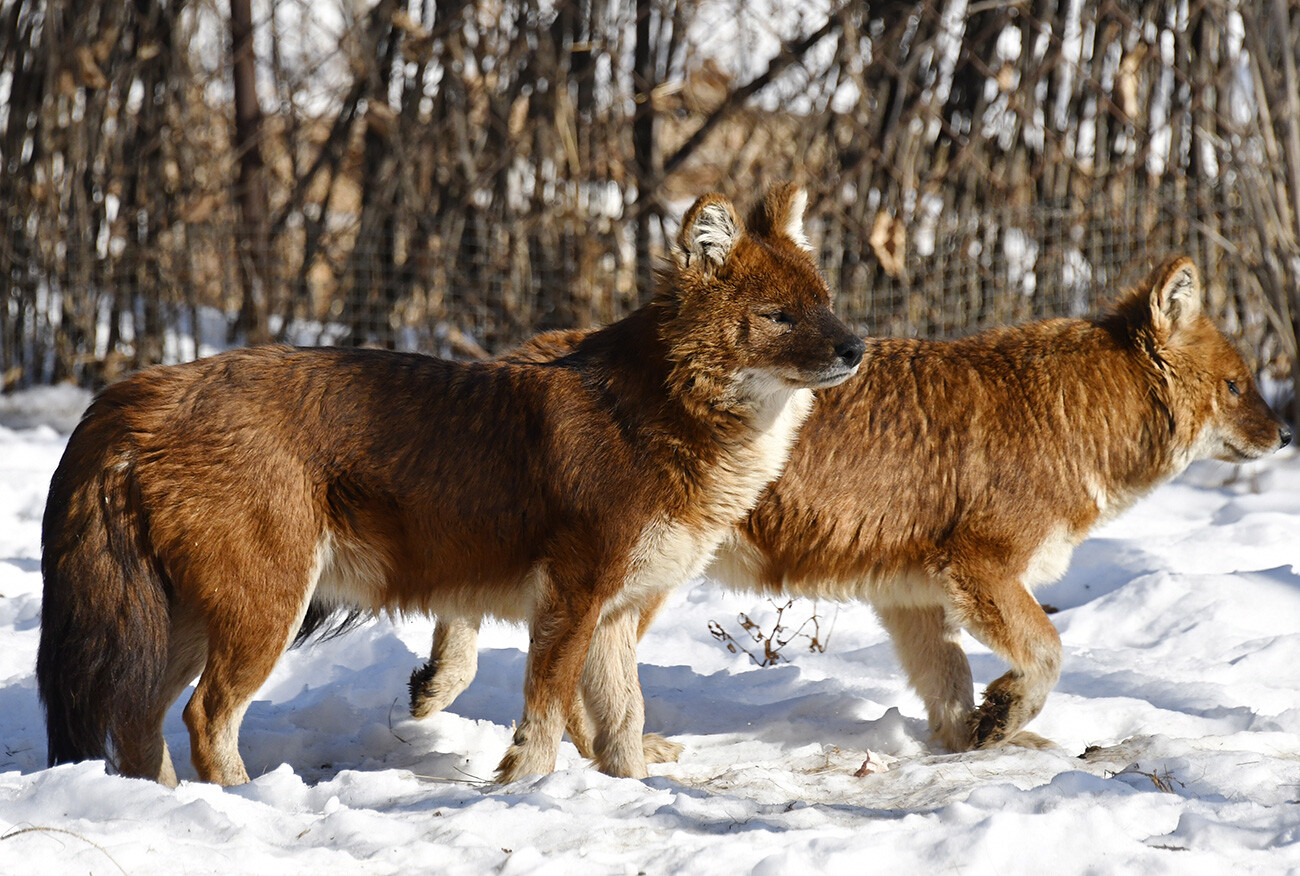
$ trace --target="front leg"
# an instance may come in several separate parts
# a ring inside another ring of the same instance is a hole
[[[955,616],[972,634],[1011,666],[1009,671],[987,686],[982,704],[971,714],[967,727],[967,744],[962,748],[987,748],[1010,744],[1034,748],[1050,746],[1042,737],[1020,731],[1042,708],[1048,695],[1059,679],[1061,664],[1061,644],[1059,635],[1042,607],[1015,577],[1001,577],[1005,570],[997,568],[986,570],[992,574],[978,574],[983,570],[954,567],[950,572],[948,592]]]
[[[593,706],[585,694],[586,687],[596,675],[590,664],[593,656],[599,654],[594,643],[588,654],[588,666],[584,673],[584,683],[580,685],[566,729],[571,740],[583,756],[596,761],[595,744],[596,728],[599,724],[595,711],[597,707]],[[685,748],[657,734],[648,733],[641,736],[646,764],[675,762]],[[653,598],[640,610],[636,633],[637,642],[642,638],[667,597],[667,592]],[[643,697],[638,684],[637,697]]]
[[[640,778],[648,775],[642,737],[644,722],[644,702],[637,674],[636,653],[638,612],[626,608],[602,619],[594,632],[578,689],[580,701],[571,711],[569,725],[574,726],[574,718],[581,714],[589,721],[592,734],[582,747],[589,747],[590,755],[600,770],[611,775]]]
[[[596,723],[592,718],[580,688],[577,701],[571,711],[566,731],[570,739],[583,757],[596,761],[594,738],[596,734]],[[656,733],[646,733],[641,737],[646,764],[652,764],[676,762],[685,749],[683,745]]]
[[[604,607],[626,584],[626,565],[607,563],[594,567],[578,565],[565,569],[555,566],[537,596],[530,631],[530,646],[524,686],[524,713],[511,744],[498,769],[497,781],[504,783],[553,771],[562,734],[575,705],[580,682],[591,702],[596,723],[592,746],[598,766],[611,775],[640,778],[647,774],[640,737],[643,726],[643,705],[636,676],[636,633],[639,613],[631,607],[615,608],[605,617]],[[589,662],[592,650],[598,656]]]
[[[564,594],[565,599],[553,591],[539,598],[530,627],[530,644],[525,672],[523,715],[515,730],[512,742],[498,767],[496,779],[499,783],[510,783],[531,775],[547,774],[554,770],[558,749],[601,607],[587,594]]]

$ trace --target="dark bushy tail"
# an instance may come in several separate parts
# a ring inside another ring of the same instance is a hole
[[[42,524],[44,594],[36,675],[46,715],[50,765],[99,758],[111,760],[108,742],[159,731],[145,718],[158,697],[167,663],[170,618],[167,581],[152,554],[148,531],[120,418],[120,408],[97,400],[74,433],[53,478]]]

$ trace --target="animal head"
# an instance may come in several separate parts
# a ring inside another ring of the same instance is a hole
[[[716,193],[703,196],[685,212],[670,267],[663,273],[657,299],[672,310],[662,334],[676,363],[674,378],[688,392],[711,402],[751,402],[799,389],[831,387],[856,374],[865,346],[832,312],[828,288],[813,260],[802,223],[807,194],[794,184],[774,185],[743,223],[728,198]]]
[[[1129,335],[1155,366],[1161,386],[1160,395],[1169,412],[1176,442],[1185,448],[1188,458],[1213,458],[1232,463],[1263,457],[1289,443],[1293,433],[1265,402],[1247,365],[1231,342],[1202,311],[1203,292],[1199,272],[1188,257],[1171,257],[1153,271],[1139,288],[1122,302],[1117,312],[1125,321]]]

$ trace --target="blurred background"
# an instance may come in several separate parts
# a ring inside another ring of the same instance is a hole
[[[4,389],[70,381],[95,388],[145,363],[180,361],[234,344],[273,341],[379,346],[470,358],[498,352],[541,330],[608,323],[643,303],[682,209],[700,193],[720,189],[745,208],[770,181],[790,177],[810,189],[809,230],[844,317],[863,333],[949,337],[1014,320],[1091,313],[1173,251],[1193,254],[1205,276],[1209,308],[1265,376],[1274,401],[1294,409],[1300,300],[1300,0],[931,0],[861,3],[713,0],[378,0],[0,0],[0,371]]]

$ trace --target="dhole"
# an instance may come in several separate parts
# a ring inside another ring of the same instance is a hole
[[[642,703],[636,676],[636,626],[644,604],[702,570],[718,544],[780,470],[812,402],[811,388],[834,385],[856,372],[864,346],[830,313],[828,290],[803,242],[801,189],[775,186],[743,226],[729,200],[709,194],[691,206],[653,301],[620,322],[585,336],[565,357],[543,364],[501,362],[458,364],[417,355],[376,351],[270,348],[235,351],[183,365],[146,370],[103,391],[75,430],[54,476],[43,523],[44,604],[36,675],[47,715],[50,763],[111,756],[121,773],[177,782],[161,730],[167,709],[197,675],[198,684],[184,712],[198,778],[227,785],[248,781],[236,744],[242,715],[285,647],[328,624],[332,611],[429,611],[445,617],[493,615],[531,624],[522,721],[497,772],[500,782],[553,770],[558,743],[580,686],[597,766],[613,775],[645,776]]]
[[[1239,462],[1261,457],[1289,443],[1292,434],[1262,399],[1241,356],[1201,311],[1201,281],[1191,260],[1173,257],[1099,320],[1060,319],[995,330],[957,341],[870,340],[860,377],[821,394],[783,473],[720,550],[708,574],[737,590],[872,603],[891,636],[911,684],[924,700],[935,739],[954,752],[1011,743],[1033,747],[1051,744],[1021,728],[1038,713],[1060,674],[1060,637],[1030,591],[1059,577],[1086,533],[1200,457]],[[430,665],[412,680],[412,710],[418,717],[445,706],[468,684],[474,673],[476,628],[470,620],[439,618]],[[976,708],[969,663],[958,641],[963,627],[1008,663],[1011,670],[990,684]],[[579,333],[544,335],[515,354],[526,359],[558,355],[580,337]],[[573,721],[568,730],[581,751],[589,752],[591,728]],[[645,740],[651,756],[673,756],[673,745],[651,735]]]

